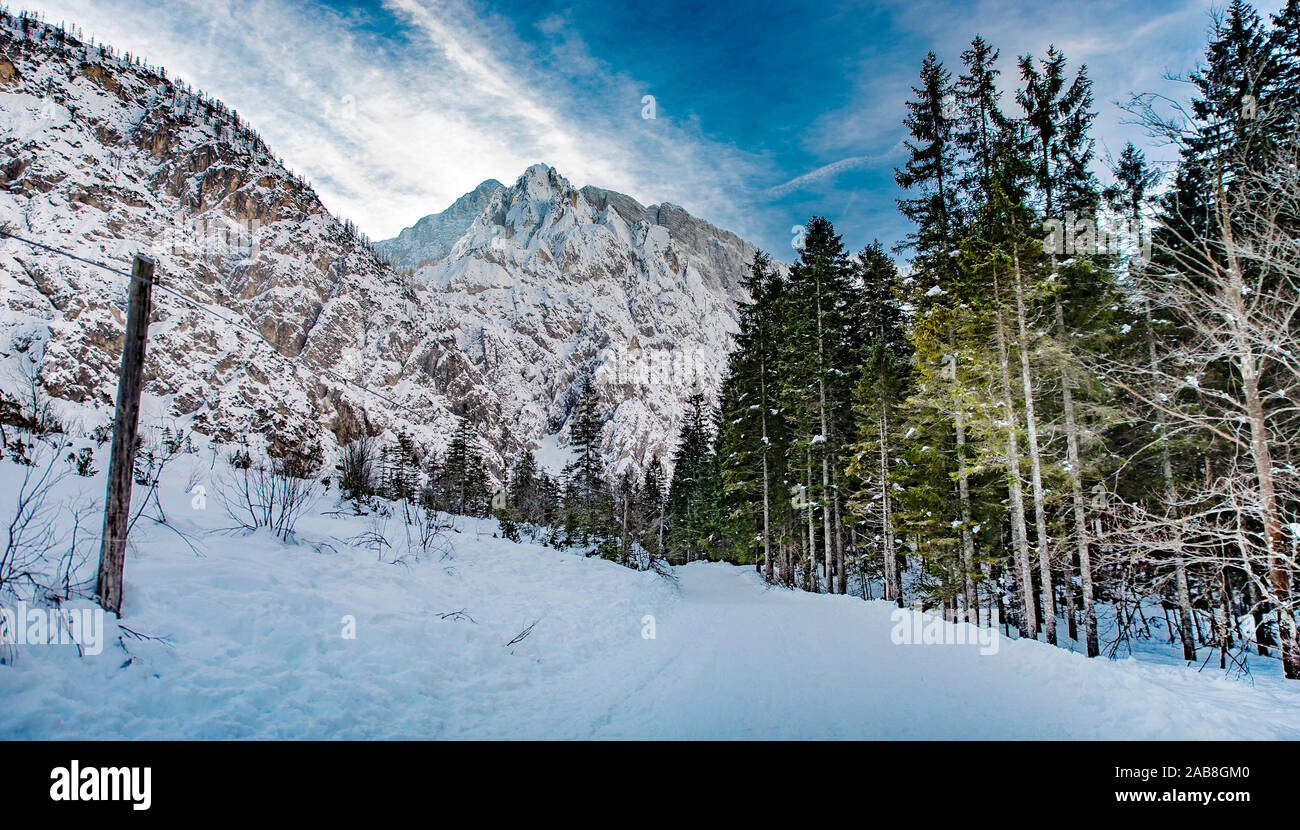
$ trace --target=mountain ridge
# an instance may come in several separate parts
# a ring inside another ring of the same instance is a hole
[[[152,329],[146,391],[164,400],[168,415],[226,442],[261,433],[284,445],[323,440],[328,450],[366,434],[406,433],[436,452],[445,446],[460,413],[475,423],[491,478],[500,481],[523,448],[565,447],[568,417],[585,380],[593,381],[606,420],[601,446],[611,476],[640,472],[652,456],[669,463],[685,395],[699,387],[712,397],[725,362],[752,245],[668,203],[646,207],[630,197],[596,186],[575,187],[545,163],[532,165],[510,186],[491,179],[389,240],[375,243],[325,209],[309,184],[286,167],[235,112],[159,70],[49,26],[6,15],[0,28],[0,85],[0,149],[10,160],[0,171],[0,222],[40,242],[125,268],[135,250],[154,253],[162,281],[199,305],[234,318],[267,340],[262,344],[209,315],[158,297]],[[111,408],[123,327],[124,284],[120,278],[12,243],[0,250],[0,362],[32,367],[50,395]],[[339,385],[321,367],[353,382]]]
[[[753,246],[672,204],[645,206],[623,194],[594,186],[576,187],[554,168],[542,163],[532,165],[511,185],[496,191],[448,254],[413,271],[414,280],[439,292],[460,322],[460,347],[503,395],[504,415],[516,433],[537,445],[552,435],[562,448],[567,441],[567,419],[584,382],[591,381],[606,425],[600,441],[612,475],[640,474],[652,456],[668,462],[687,395],[700,387],[712,403],[736,326],[737,304],[748,299],[740,280],[754,255]]]

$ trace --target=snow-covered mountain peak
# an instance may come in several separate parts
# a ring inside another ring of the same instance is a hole
[[[412,226],[403,230],[393,239],[375,244],[376,248],[398,270],[408,271],[447,256],[453,246],[496,193],[504,189],[504,185],[495,179],[488,179],[460,197],[444,211],[424,216]]]
[[[491,476],[498,480],[525,446],[554,448],[551,459],[563,461],[571,411],[586,380],[592,380],[606,424],[602,440],[609,471],[639,473],[652,457],[670,461],[686,398],[697,385],[712,394],[724,369],[753,246],[672,204],[645,206],[629,196],[594,186],[577,187],[547,163],[531,165],[509,186],[492,178],[386,241],[372,245],[351,224],[329,214],[307,182],[292,173],[236,113],[164,73],[45,27],[34,29],[0,24],[0,94],[0,149],[15,162],[0,170],[0,223],[47,244],[127,269],[134,251],[152,251],[166,284],[211,313],[160,295],[151,334],[148,389],[166,413],[224,441],[255,434],[333,446],[367,434],[404,431],[424,446],[440,450],[462,412],[477,427]],[[48,392],[71,401],[111,406],[122,336],[122,279],[39,250],[8,244],[0,248],[1,358],[35,365]]]
[[[496,417],[501,408],[487,384],[455,347],[455,327],[434,293],[420,290],[382,262],[356,227],[329,214],[308,184],[285,167],[250,127],[228,108],[162,72],[49,27],[0,16],[0,57],[13,69],[0,87],[0,155],[11,160],[0,173],[0,226],[39,243],[115,267],[118,274],[14,241],[0,247],[0,376],[32,369],[52,397],[111,408],[120,362],[126,277],[134,252],[150,253],[168,293],[155,294],[145,381],[161,415],[229,443],[249,436],[287,445],[332,447],[367,434],[404,431],[424,447],[439,449],[464,411],[481,432],[488,468],[498,476],[519,445]],[[466,203],[460,213],[475,217],[478,208]],[[487,182],[478,201],[497,190]]]
[[[494,192],[444,257],[408,251],[408,258],[427,262],[412,273],[416,281],[441,295],[459,322],[459,345],[493,380],[496,391],[515,404],[504,413],[519,439],[536,447],[567,444],[567,420],[584,381],[591,378],[606,417],[605,448],[612,472],[640,472],[653,455],[668,463],[686,396],[698,386],[710,396],[717,387],[736,326],[736,302],[746,297],[739,282],[754,254],[753,246],[669,203],[647,207],[627,195],[594,186],[578,188],[550,165],[534,164],[511,184]]]
[[[545,198],[550,194],[571,189],[570,183],[552,167],[548,164],[539,162],[529,166],[519,177],[516,183],[516,187],[520,187],[531,196],[538,198]]]

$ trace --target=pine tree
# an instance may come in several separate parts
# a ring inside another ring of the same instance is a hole
[[[419,492],[420,487],[419,472],[421,464],[413,439],[403,432],[399,432],[394,443],[385,445],[382,455],[383,466],[382,475],[382,485],[384,497],[394,501],[413,501]]]
[[[743,283],[752,300],[739,306],[737,334],[720,396],[721,420],[717,444],[724,507],[733,523],[740,526],[738,561],[759,561],[766,581],[774,581],[776,561],[773,552],[773,505],[777,459],[784,451],[783,437],[773,405],[777,385],[779,315],[785,283],[766,256],[757,251]],[[750,544],[757,539],[762,557],[749,559]]]
[[[895,171],[895,180],[902,189],[917,192],[917,196],[898,200],[899,210],[916,224],[917,229],[909,238],[917,252],[937,251],[941,254],[950,247],[953,230],[961,225],[956,197],[954,167],[956,147],[953,139],[956,93],[950,73],[931,51],[925,58],[920,75],[921,85],[912,89],[917,98],[906,103],[908,115],[904,122],[911,137],[904,142],[910,156],[903,168]]]
[[[653,555],[663,555],[665,551],[666,507],[666,498],[662,464],[657,456],[653,456],[646,467],[642,483],[638,491],[637,508],[639,515],[638,526],[643,529],[642,544]]]
[[[1091,110],[1093,98],[1085,66],[1081,66],[1071,82],[1067,77],[1065,56],[1052,45],[1037,67],[1031,55],[1021,56],[1019,63],[1023,85],[1016,97],[1024,111],[1025,152],[1033,161],[1033,179],[1044,196],[1043,213],[1051,218],[1063,207],[1078,208],[1095,204],[1096,196],[1089,167],[1094,153],[1094,143],[1089,134],[1095,115]]]
[[[986,440],[980,448],[984,464],[997,465],[1005,471],[1009,503],[1014,569],[1020,600],[1019,626],[1022,636],[1035,637],[1039,618],[1035,596],[1024,499],[1024,475],[1021,466],[1021,425],[1018,402],[1030,406],[1018,396],[1033,385],[1025,383],[1022,360],[1021,384],[1012,384],[1012,346],[1027,339],[1017,323],[1021,313],[1025,270],[1033,266],[1034,245],[1039,244],[1031,232],[1032,212],[1024,205],[1025,183],[1031,171],[1022,153],[1023,140],[1013,124],[999,136],[990,200],[962,245],[961,264],[970,290],[965,300],[981,323],[968,331],[994,334],[993,342],[970,352],[969,370],[954,364],[953,373],[971,372],[982,379],[979,386],[994,392],[986,402],[971,401],[972,424]],[[1046,541],[1042,534],[1038,547],[1041,574]],[[1044,618],[1050,607],[1050,593],[1044,590]],[[918,341],[918,352],[933,347]]]
[[[1067,86],[1065,56],[1052,46],[1037,70],[1029,56],[1022,57],[1020,65],[1025,86],[1016,96],[1024,109],[1029,152],[1035,159],[1033,181],[1042,197],[1045,215],[1053,219],[1057,210],[1064,211],[1067,236],[1073,233],[1078,216],[1083,218],[1088,236],[1096,240],[1098,190],[1089,166],[1094,154],[1090,133],[1093,122],[1091,83],[1083,66]],[[1066,474],[1070,484],[1075,552],[1066,559],[1066,593],[1069,636],[1077,637],[1072,557],[1077,555],[1085,572],[1090,568],[1089,535],[1081,477],[1080,438],[1071,354],[1083,333],[1068,326],[1063,299],[1067,296],[1089,305],[1097,300],[1106,301],[1103,270],[1085,265],[1093,252],[1085,250],[1079,263],[1061,272],[1053,252],[1048,277],[1052,296],[1062,408],[1067,446]],[[1037,430],[1031,413],[1030,358],[1024,341],[1020,347],[1033,471],[1036,527],[1045,538],[1047,525],[1043,504],[1046,495],[1040,490],[1046,463],[1037,445]],[[1018,283],[1018,323],[1024,340],[1024,284]],[[1095,619],[1088,631],[1088,654],[1097,656]],[[1085,606],[1091,606],[1091,577],[1085,573]],[[1046,619],[1049,643],[1054,639],[1054,623]]]
[[[970,211],[976,211],[990,199],[997,138],[1008,125],[1000,107],[1000,92],[997,86],[1000,70],[996,67],[1001,53],[977,35],[961,56],[965,69],[955,86],[958,111],[953,138],[962,156],[959,162],[959,189],[965,192]]]
[[[850,265],[840,237],[835,233],[833,225],[823,217],[814,217],[805,228],[804,245],[797,262],[791,267],[783,304],[785,319],[783,369],[787,381],[785,406],[791,413],[796,449],[803,448],[815,480],[804,483],[822,521],[822,573],[827,592],[847,590],[843,562],[842,498],[839,489],[839,456],[851,423],[852,390],[861,364],[862,343],[855,315],[862,305],[860,288],[853,283]],[[810,551],[817,544],[810,538]]]
[[[909,385],[911,348],[903,328],[904,321],[900,304],[902,289],[896,268],[877,242],[859,254],[857,261],[865,296],[862,323],[870,339],[865,366],[854,393],[854,411],[856,422],[856,440],[848,449],[846,473],[854,489],[849,502],[850,513],[877,527],[886,599],[902,604],[902,586],[898,563],[892,490],[894,459],[901,451],[901,408]]]
[[[1275,85],[1273,107],[1269,114],[1281,134],[1292,133],[1300,126],[1300,0],[1286,0],[1285,5],[1272,17],[1273,27],[1269,37],[1272,54],[1277,64],[1277,73]]]
[[[687,562],[700,557],[700,552],[696,546],[701,538],[702,517],[705,509],[702,503],[702,484],[707,472],[709,449],[708,426],[703,392],[697,390],[687,398],[685,419],[682,425],[673,459],[673,470],[668,493],[667,508],[671,550],[678,560]]]
[[[452,436],[440,471],[444,498],[449,510],[464,515],[482,515],[485,511],[487,499],[487,484],[477,432],[467,417],[462,415]]]
[[[1242,0],[1233,0],[1221,17],[1215,20],[1203,65],[1189,77],[1197,91],[1190,108],[1197,121],[1197,131],[1187,144],[1184,162],[1200,166],[1211,188],[1222,187],[1231,190],[1246,170],[1258,170],[1271,163],[1280,138],[1290,134],[1294,127],[1288,104],[1296,93],[1285,86],[1287,68],[1277,49],[1286,47],[1270,36],[1255,10]]]
[[[525,450],[518,458],[510,474],[507,492],[508,503],[511,514],[523,522],[538,523],[543,521],[543,499],[536,460],[532,450]]]
[[[572,485],[574,489],[573,495],[579,514],[576,520],[584,539],[592,535],[601,536],[609,527],[608,495],[603,476],[603,460],[601,454],[601,442],[604,424],[600,417],[596,395],[589,378],[584,383],[571,419],[570,430],[570,445],[575,455]]]
[[[957,256],[965,220],[959,210],[963,201],[975,208],[988,199],[977,191],[960,198],[959,184],[979,184],[981,192],[991,175],[986,158],[995,148],[990,142],[1007,126],[997,107],[995,52],[978,38],[964,58],[968,72],[953,86],[947,72],[931,53],[923,62],[921,87],[914,88],[917,98],[908,104],[909,114],[904,123],[911,134],[909,163],[895,175],[897,183],[918,195],[899,202],[901,211],[918,225],[907,241],[913,252],[908,301],[916,317],[915,333],[933,343],[918,344],[918,352],[939,365],[922,368],[922,372],[953,365],[953,392],[960,388],[958,331],[963,327],[969,307]],[[974,563],[974,543],[969,531],[971,510],[967,463],[967,414],[960,394],[953,394],[950,404],[931,396],[925,406],[938,404],[951,420],[956,455],[957,509],[947,517],[947,526],[958,527],[963,560]],[[969,603],[973,600],[973,583],[962,590]],[[946,445],[947,437],[926,435],[930,439]],[[951,499],[941,499],[936,506],[947,508]],[[969,572],[961,577],[969,583]]]

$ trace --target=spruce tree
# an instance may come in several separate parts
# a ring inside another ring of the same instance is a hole
[[[1212,190],[1221,186],[1231,192],[1246,170],[1259,170],[1271,163],[1280,139],[1295,130],[1289,106],[1296,92],[1287,86],[1288,67],[1278,50],[1288,48],[1271,35],[1253,8],[1242,0],[1233,0],[1214,24],[1203,64],[1189,77],[1197,92],[1190,106],[1196,121],[1196,132],[1187,144],[1184,162],[1199,165]]]
[[[1046,217],[1064,220],[1064,235],[1069,240],[1080,226],[1084,228],[1083,241],[1104,244],[1105,231],[1097,213],[1098,187],[1089,166],[1093,156],[1091,83],[1083,66],[1067,86],[1065,56],[1052,46],[1037,70],[1028,55],[1020,60],[1025,87],[1016,96],[1025,110],[1028,155],[1035,159],[1033,181],[1041,197]],[[1059,382],[1066,446],[1064,470],[1069,482],[1074,550],[1065,560],[1068,635],[1077,639],[1074,581],[1074,557],[1084,572],[1084,605],[1091,608],[1090,544],[1080,448],[1079,409],[1078,386],[1081,373],[1075,371],[1076,350],[1090,332],[1079,330],[1077,323],[1098,320],[1091,311],[1114,300],[1114,293],[1107,288],[1108,270],[1093,265],[1099,251],[1085,249],[1063,252],[1073,258],[1070,266],[1061,268],[1053,251],[1046,283],[1036,286],[1022,286],[1021,294],[1038,291],[1050,294],[1055,348],[1052,356]],[[1047,495],[1040,490],[1048,462],[1037,446],[1037,425],[1029,423],[1029,447],[1034,466],[1036,527],[1044,535],[1048,526],[1042,505]],[[1098,655],[1094,616],[1086,620],[1088,656]],[[1019,350],[1023,367],[1029,365],[1029,351],[1023,343]],[[1026,387],[1026,418],[1033,393]],[[1023,324],[1024,313],[1018,313],[1017,320]]]
[[[916,99],[906,102],[908,114],[904,122],[910,136],[904,143],[910,155],[904,166],[895,171],[895,180],[902,189],[917,192],[915,196],[898,200],[900,211],[918,226],[908,239],[918,251],[942,250],[950,244],[954,229],[961,225],[956,198],[954,165],[956,149],[954,138],[956,91],[950,73],[932,51],[923,61],[919,86],[912,88]]]
[[[638,527],[642,529],[641,544],[653,555],[663,555],[665,543],[664,536],[666,525],[666,498],[663,469],[659,456],[653,456],[646,467],[642,482],[637,494]]]
[[[768,582],[774,581],[776,561],[773,551],[773,501],[776,497],[777,456],[783,454],[784,443],[775,402],[779,379],[778,337],[784,281],[765,255],[757,251],[743,283],[751,299],[739,307],[738,331],[720,396],[721,420],[716,447],[719,463],[724,507],[731,521],[740,527],[738,561],[757,561]],[[759,556],[750,559],[755,541]]]
[[[1273,107],[1269,115],[1281,134],[1294,133],[1300,126],[1300,0],[1286,0],[1285,5],[1272,17],[1273,27],[1269,37],[1273,57],[1277,65],[1277,71]]]
[[[785,395],[794,434],[794,450],[803,451],[811,476],[805,484],[821,525],[822,575],[826,592],[846,591],[843,557],[842,498],[839,488],[839,458],[851,421],[852,390],[862,361],[860,327],[856,316],[862,305],[861,290],[853,281],[851,267],[841,239],[827,219],[816,216],[808,223],[800,256],[791,268],[783,304],[785,318],[782,369],[787,381]],[[817,545],[815,539],[809,539],[810,551]]]
[[[601,455],[601,440],[604,424],[600,417],[596,395],[588,378],[584,383],[571,419],[570,430],[570,446],[575,455],[573,477],[574,496],[579,513],[577,521],[584,535],[600,535],[608,529],[608,496],[603,476],[603,461]]]
[[[964,57],[969,72],[955,85],[932,52],[922,64],[922,86],[914,88],[916,99],[908,103],[908,115],[904,122],[911,136],[907,166],[895,173],[897,183],[916,195],[899,201],[900,210],[917,225],[905,244],[912,252],[912,271],[907,282],[907,300],[916,318],[914,333],[927,342],[918,344],[917,355],[933,364],[920,369],[940,375],[960,358],[958,336],[969,306],[957,255],[966,220],[961,211],[963,201],[976,210],[983,199],[977,194],[959,197],[959,183],[980,184],[991,175],[986,165],[966,160],[964,170],[958,167],[964,151],[980,159],[992,153],[997,136],[1006,125],[997,108],[995,52],[981,40],[972,46],[973,53]],[[968,532],[970,509],[969,479],[966,466],[968,416],[957,393],[963,373],[955,373],[950,403],[931,396],[922,406],[937,406],[949,422],[956,450],[957,499],[941,498],[937,503],[946,514],[940,523],[959,530],[963,558],[974,561],[974,543]],[[918,441],[929,447],[948,444],[948,437],[914,432]],[[928,414],[920,419],[933,426],[939,422]]]
[[[543,520],[542,497],[535,456],[531,450],[525,450],[518,458],[510,474],[507,492],[508,504],[511,514],[519,520],[531,523],[539,523]]]
[[[450,441],[440,473],[443,484],[443,493],[449,510],[463,515],[481,515],[485,510],[487,498],[487,484],[477,432],[467,417],[462,416],[459,421]]]
[[[1015,97],[1024,111],[1025,154],[1032,159],[1033,179],[1044,197],[1043,214],[1054,218],[1059,210],[1095,205],[1096,195],[1089,166],[1094,156],[1094,142],[1089,133],[1095,114],[1091,110],[1093,101],[1091,80],[1087,76],[1086,66],[1081,66],[1071,81],[1068,77],[1066,56],[1051,45],[1046,56],[1036,65],[1032,55],[1020,56],[1019,63],[1023,85]]]
[[[701,556],[696,546],[701,538],[702,521],[705,507],[702,503],[702,485],[708,472],[709,439],[704,394],[697,389],[687,398],[685,418],[680,430],[677,445],[673,458],[673,469],[667,500],[670,547],[676,559],[686,562]]]
[[[996,67],[1001,53],[978,34],[961,56],[965,69],[955,84],[956,100],[958,107],[953,139],[961,153],[958,162],[958,184],[965,197],[968,212],[977,210],[988,201],[992,185],[995,146],[998,136],[1006,127],[1006,120],[1000,109],[1000,92],[997,86],[1000,70]]]
[[[862,322],[869,337],[865,366],[854,393],[855,441],[848,449],[845,472],[851,484],[850,512],[873,529],[879,546],[886,599],[902,604],[902,584],[899,570],[892,488],[895,460],[901,450],[900,414],[909,384],[911,348],[906,336],[901,305],[902,286],[894,264],[884,253],[878,242],[859,253],[857,264],[865,295]]]

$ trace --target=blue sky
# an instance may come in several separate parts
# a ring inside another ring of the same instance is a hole
[[[385,0],[350,3],[298,0],[29,0],[48,20],[76,22],[88,35],[140,55],[231,104],[254,125],[291,168],[312,180],[326,205],[378,239],[390,236],[490,177],[510,183],[532,162],[546,161],[576,185],[593,184],[625,192],[648,204],[669,200],[790,260],[791,227],[817,212],[832,219],[853,251],[878,238],[891,245],[909,230],[894,208],[893,168],[902,163],[903,107],[926,51],[933,50],[956,71],[960,52],[977,31],[1001,50],[1005,87],[1013,88],[1015,55],[1042,54],[1054,42],[1075,65],[1086,63],[1096,85],[1099,155],[1117,154],[1127,139],[1151,146],[1115,104],[1134,90],[1183,95],[1183,86],[1162,77],[1191,70],[1203,51],[1211,4],[1202,0],[1036,2],[903,0],[870,3],[684,2]],[[645,119],[645,95],[654,95],[655,119]],[[1152,146],[1154,160],[1170,154]]]

